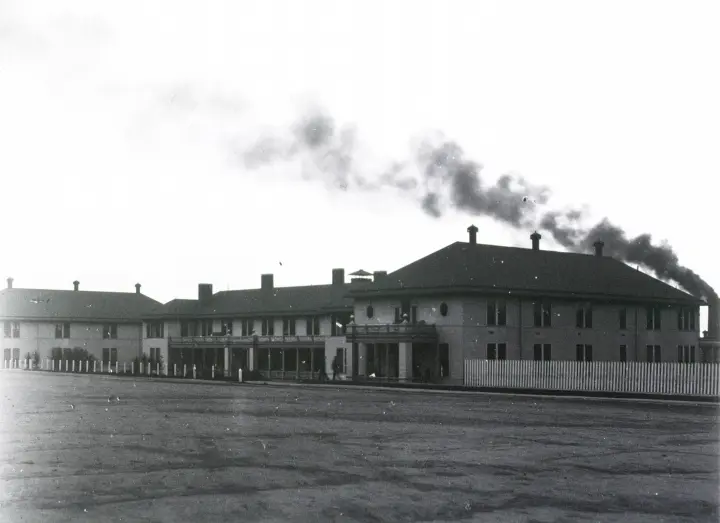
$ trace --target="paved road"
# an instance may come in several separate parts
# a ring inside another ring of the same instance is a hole
[[[718,521],[719,446],[718,415],[716,407],[447,394],[438,395],[371,390],[192,385],[99,376],[59,376],[22,372],[0,373],[0,521],[46,522],[183,521],[314,521],[446,521],[571,522],[594,521],[653,522]]]

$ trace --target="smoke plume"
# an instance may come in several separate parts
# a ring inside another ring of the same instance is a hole
[[[462,148],[453,141],[438,137],[421,143],[414,157],[393,163],[378,173],[360,172],[355,128],[347,127],[338,129],[333,119],[320,111],[314,111],[293,125],[290,138],[264,137],[241,154],[245,166],[252,169],[275,162],[302,159],[304,174],[310,177],[322,177],[335,188],[342,190],[376,191],[385,188],[393,188],[416,200],[424,212],[435,218],[440,218],[449,210],[459,210],[475,216],[486,216],[518,229],[527,230],[535,228],[548,231],[560,245],[573,252],[591,252],[596,241],[603,240],[605,253],[618,259],[650,269],[659,279],[674,281],[694,296],[704,298],[717,298],[717,292],[695,272],[679,264],[678,257],[668,244],[654,245],[650,234],[644,234],[631,238],[619,227],[604,219],[592,227],[584,227],[585,213],[582,209],[540,210],[549,202],[550,190],[546,187],[532,185],[520,176],[505,174],[492,184],[482,178],[482,165],[467,158]]]

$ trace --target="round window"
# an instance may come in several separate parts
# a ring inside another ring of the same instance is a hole
[[[448,312],[448,307],[447,303],[443,302],[440,305],[440,312],[442,316],[447,316]]]
[[[373,318],[374,314],[374,310],[372,305],[368,305],[366,309],[366,312],[367,318]]]

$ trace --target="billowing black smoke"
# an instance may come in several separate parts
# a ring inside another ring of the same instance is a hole
[[[676,282],[693,295],[704,298],[717,298],[717,294],[710,285],[691,270],[679,264],[677,256],[669,245],[654,246],[648,233],[629,239],[623,230],[605,219],[591,228],[582,227],[584,212],[578,209],[539,212],[539,206],[547,204],[550,194],[549,188],[530,185],[522,177],[506,174],[490,185],[481,177],[482,165],[467,159],[461,147],[453,141],[441,139],[421,143],[415,158],[394,163],[374,176],[361,174],[357,165],[356,134],[353,128],[338,129],[332,118],[321,112],[314,112],[293,126],[291,139],[285,141],[272,137],[263,139],[241,154],[247,168],[256,168],[265,164],[301,158],[308,161],[315,174],[322,176],[332,187],[344,190],[374,191],[387,187],[401,190],[405,195],[416,199],[428,215],[438,218],[451,208],[478,216],[487,216],[518,229],[538,228],[550,232],[555,240],[569,250],[576,252],[592,252],[593,242],[603,240],[607,254],[633,264],[638,264],[652,271],[659,278]],[[415,167],[420,176],[406,174],[411,167]]]

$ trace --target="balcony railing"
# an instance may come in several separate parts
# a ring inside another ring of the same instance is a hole
[[[391,340],[399,341],[403,340],[414,341],[433,341],[437,340],[437,331],[434,324],[416,324],[402,323],[400,324],[370,324],[348,325],[346,335],[346,341],[381,340]]]
[[[248,346],[264,344],[295,345],[321,345],[325,343],[326,336],[322,335],[309,335],[251,336],[191,336],[169,337],[169,345],[189,345],[193,346],[208,345]]]

